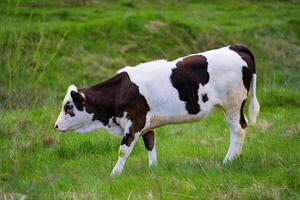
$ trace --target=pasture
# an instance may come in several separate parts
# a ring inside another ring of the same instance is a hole
[[[0,199],[7,197],[16,198],[25,197],[29,199],[300,199],[300,11],[300,5],[298,1],[200,1],[155,0],[151,2],[130,0],[114,1],[80,0],[10,0],[0,1]],[[101,82],[114,75],[119,68],[126,65],[134,65],[155,59],[166,59],[171,60],[181,56],[229,45],[235,43],[244,44],[250,48],[256,56],[257,82],[257,96],[261,106],[257,125],[248,127],[247,133],[241,157],[226,165],[221,164],[229,146],[229,130],[222,111],[217,112],[200,122],[189,124],[167,126],[156,129],[156,143],[158,166],[152,169],[148,167],[147,152],[140,138],[128,160],[121,176],[113,178],[109,176],[118,156],[118,150],[121,138],[115,137],[104,131],[94,131],[88,134],[66,133],[54,132],[53,125],[60,111],[62,100],[69,85],[73,83],[80,88]]]

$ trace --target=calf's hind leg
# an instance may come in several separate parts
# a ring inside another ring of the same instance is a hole
[[[155,166],[157,163],[156,153],[155,144],[155,135],[153,130],[151,130],[143,134],[143,139],[145,146],[145,147],[148,151],[149,166]]]
[[[225,112],[230,131],[230,145],[227,153],[223,162],[226,163],[230,161],[241,154],[243,144],[246,132],[246,130],[247,124],[246,119],[243,113],[243,108],[245,104],[245,100],[244,99],[240,106],[225,110]]]

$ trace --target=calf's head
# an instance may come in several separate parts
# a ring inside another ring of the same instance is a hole
[[[103,125],[98,121],[94,121],[93,118],[93,114],[91,113],[86,112],[85,105],[87,102],[84,94],[80,92],[78,92],[77,87],[73,85],[71,85],[68,89],[65,97],[62,104],[61,111],[56,121],[54,126],[56,130],[61,131],[74,131],[82,133],[87,132],[93,130],[97,128],[102,128]]]

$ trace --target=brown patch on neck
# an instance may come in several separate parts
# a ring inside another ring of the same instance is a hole
[[[194,56],[189,56],[182,59],[183,60],[176,63],[177,67],[172,70],[171,81],[173,85],[178,91],[180,100],[186,102],[186,109],[189,114],[196,114],[200,112],[200,106],[198,103],[198,94],[199,84],[201,83],[203,86],[208,83],[209,79],[209,74],[207,70],[208,65],[206,57],[202,55],[192,55]]]
[[[143,129],[145,125],[146,121],[146,114],[150,109],[144,96],[140,94],[138,86],[133,83],[126,72],[121,72],[123,73],[118,74],[112,78],[102,83],[93,86],[82,91],[86,98],[85,105],[87,113],[94,113],[93,120],[98,120],[102,122],[105,126],[109,124],[109,119],[112,118],[114,123],[116,121],[115,117],[123,117],[124,113],[127,112],[127,116],[132,122],[131,131],[135,133]]]

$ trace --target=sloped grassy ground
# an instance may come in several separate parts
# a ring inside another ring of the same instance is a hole
[[[0,172],[0,199],[7,196],[18,197],[24,195],[30,199],[279,199],[300,199],[300,193],[300,57],[300,4],[295,1],[291,2],[269,1],[265,2],[205,1],[151,1],[121,1],[112,3],[93,0],[59,0],[49,1],[26,0],[22,1],[0,1]],[[141,141],[136,146],[126,165],[124,172],[119,178],[110,179],[109,174],[117,159],[120,138],[116,138],[102,131],[81,135],[73,133],[65,134],[54,132],[52,126],[59,112],[62,99],[68,86],[73,83],[81,87],[100,82],[110,77],[121,67],[155,59],[174,59],[180,56],[228,45],[235,43],[245,44],[251,48],[256,56],[258,80],[258,96],[262,109],[256,127],[249,127],[242,156],[231,164],[224,166],[222,162],[229,144],[229,131],[221,110],[199,123],[168,126],[157,129],[157,141],[158,167],[149,170],[146,150]]]

